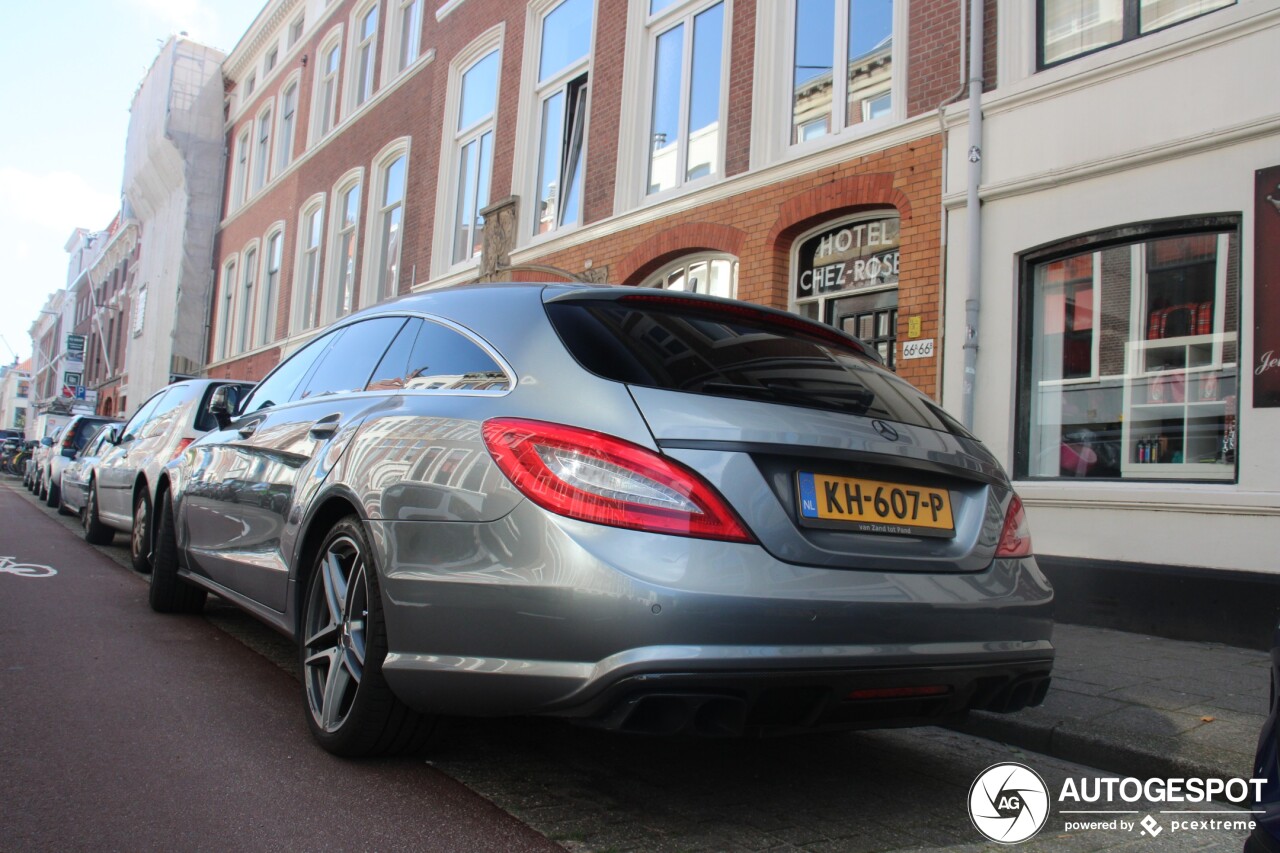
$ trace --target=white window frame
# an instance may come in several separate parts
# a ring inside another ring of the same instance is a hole
[[[252,128],[251,178],[249,184],[249,197],[254,196],[270,183],[272,176],[271,170],[274,135],[274,98],[267,101],[255,116]]]
[[[623,110],[620,120],[617,181],[615,189],[615,214],[693,191],[709,182],[724,181],[727,150],[727,128],[734,4],[732,0],[724,0],[721,83],[718,152],[720,171],[691,181],[680,180],[671,188],[658,193],[648,194],[649,166],[649,145],[654,79],[654,63],[657,37],[682,20],[687,24],[686,41],[691,44],[693,19],[700,13],[715,5],[718,0],[682,0],[652,16],[648,15],[649,0],[630,3],[628,11],[627,42],[623,73],[623,102],[645,105],[643,109]],[[682,103],[687,102],[692,64],[686,61],[683,71],[681,90]],[[758,4],[765,7],[780,5],[780,0]]]
[[[255,239],[247,243],[240,253],[241,259],[236,310],[238,319],[234,325],[236,353],[244,353],[253,348],[253,330],[256,320],[256,311],[258,298],[256,290],[260,283],[260,263],[261,257],[259,240]]]
[[[242,128],[236,139],[232,154],[233,160],[232,169],[231,196],[229,207],[231,211],[235,211],[244,206],[249,196],[249,186],[251,167],[251,158],[253,131],[256,126],[256,121]]]
[[[341,107],[342,98],[343,54],[343,27],[339,25],[331,30],[325,37],[316,53],[316,63],[310,112],[308,147],[313,147],[333,133],[342,120]],[[323,108],[323,93],[326,86],[325,58],[335,48],[339,51],[337,66],[333,73],[333,84],[332,115],[327,117],[331,122],[327,130],[325,128],[326,118]]]
[[[727,298],[737,298],[739,258],[729,253],[724,252],[704,251],[680,256],[649,275],[643,281],[641,286],[658,289],[666,289],[666,278],[677,269],[687,269],[697,263],[728,262],[732,265],[731,280],[731,290]],[[691,291],[705,295],[710,292],[706,289]]]
[[[234,254],[224,260],[221,267],[221,282],[219,290],[218,333],[215,360],[222,360],[229,357],[233,339],[233,329],[235,313],[235,297],[238,286],[239,254]]]
[[[385,266],[382,256],[381,239],[383,228],[383,218],[390,208],[383,206],[382,200],[386,190],[387,170],[398,159],[403,157],[405,185],[399,202],[401,235],[396,247],[397,284],[396,291],[383,297],[387,299],[395,297],[404,278],[402,265],[408,196],[411,138],[407,136],[392,141],[373,158],[369,181],[366,187],[367,197],[364,201],[366,208],[367,232],[365,238],[360,305],[372,305],[380,300],[377,290],[380,285],[380,272]]]
[[[388,17],[385,27],[387,37],[384,53],[382,80],[389,81],[408,71],[424,57],[422,45],[425,0],[389,0]],[[405,35],[405,22],[407,12],[410,25],[415,27],[411,33],[412,55],[401,65],[401,56]]]
[[[301,39],[305,31],[305,12],[292,20],[287,31],[286,40],[287,50],[291,50]]]
[[[329,217],[329,246],[327,251],[329,272],[324,303],[323,318],[325,322],[330,322],[357,310],[362,303],[359,288],[363,280],[361,265],[364,248],[360,243],[360,213],[364,204],[365,183],[363,168],[355,168],[344,174],[335,184],[332,190]],[[352,245],[358,254],[355,267],[351,272],[352,279],[348,284],[351,306],[347,312],[339,313],[338,294],[343,274],[342,264],[338,263],[342,239],[347,230],[343,228],[343,203],[346,195],[352,188],[358,188],[361,195],[357,200],[357,212],[356,221],[350,229]]]
[[[285,231],[285,223],[279,220],[269,228],[262,241],[262,270],[259,280],[259,290],[254,333],[254,347],[263,346],[274,341],[276,334],[276,324],[283,280],[283,270]],[[268,279],[271,268],[271,252],[272,242],[278,235],[280,242],[279,264],[274,285],[274,299],[269,299]]]
[[[318,327],[324,279],[324,251],[325,241],[324,218],[326,211],[326,194],[320,193],[312,196],[301,206],[298,221],[290,317],[290,327],[294,333],[301,333]],[[316,257],[316,267],[312,283],[308,281],[307,264],[310,247],[308,243],[310,231],[307,227],[308,220],[315,213],[321,217],[318,240],[315,247]],[[314,291],[308,300],[308,286],[314,284]]]
[[[501,69],[505,40],[505,25],[500,23],[487,31],[456,55],[449,68],[438,174],[450,178],[438,181],[432,259],[433,274],[439,276],[476,267],[479,263],[476,255],[454,264],[452,260],[456,226],[457,187],[456,174],[461,146],[473,138],[478,138],[488,126],[496,135],[498,110],[501,104],[502,74],[497,75],[494,112],[489,119],[461,132],[457,130],[461,109],[461,90],[463,74],[474,64],[496,50]]]
[[[568,83],[582,76],[587,75],[587,101],[585,110],[580,168],[585,172],[590,124],[591,88],[594,73],[595,39],[599,10],[598,0],[592,0],[593,18],[591,41],[588,52],[584,60],[561,70],[540,87],[538,78],[541,55],[543,20],[564,0],[536,0],[527,8],[516,138],[524,142],[517,146],[513,166],[513,186],[521,188],[520,232],[516,242],[521,245],[542,241],[582,226],[585,213],[585,202],[579,212],[578,221],[562,226],[557,222],[543,234],[535,231],[538,214],[543,101],[564,89]]]
[[[813,140],[791,144],[793,55],[795,38],[794,0],[778,0],[757,5],[750,169],[755,170],[880,132],[906,118],[907,74],[910,0],[895,0],[892,30],[893,40],[891,59],[893,66],[890,93],[892,101],[890,116],[882,120],[839,128]]]
[[[276,150],[273,175],[279,175],[291,165],[294,159],[294,150],[297,143],[299,126],[299,114],[301,103],[301,71],[299,70],[286,78],[280,88],[279,103],[275,141]],[[286,139],[286,110],[289,89],[293,90],[294,96],[293,119]]]
[[[361,109],[373,99],[379,88],[377,55],[380,29],[382,25],[382,12],[380,0],[372,0],[356,7],[349,20],[349,39],[346,75],[344,114],[349,115]],[[361,94],[360,89],[361,57],[367,49],[369,78],[367,94]],[[363,40],[361,28],[367,15],[372,12],[375,16],[373,33]]]

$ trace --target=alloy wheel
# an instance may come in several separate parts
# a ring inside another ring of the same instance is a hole
[[[349,715],[363,676],[366,657],[369,589],[366,561],[360,544],[347,535],[330,540],[317,567],[321,582],[311,584],[304,625],[304,677],[311,714],[320,729],[331,733],[340,730]]]

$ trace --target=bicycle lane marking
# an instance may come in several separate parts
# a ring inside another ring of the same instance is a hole
[[[47,565],[22,563],[16,562],[13,556],[0,556],[0,574],[8,574],[23,577],[50,577],[58,574],[57,570]]]

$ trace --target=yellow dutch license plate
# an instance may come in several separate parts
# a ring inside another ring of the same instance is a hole
[[[800,520],[808,526],[847,529],[858,532],[938,537],[949,538],[955,536],[951,497],[948,490],[915,485],[804,472],[797,474]]]

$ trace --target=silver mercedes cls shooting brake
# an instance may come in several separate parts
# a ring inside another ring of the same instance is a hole
[[[416,749],[443,715],[551,714],[613,730],[654,734],[736,735],[931,723],[978,709],[1012,711],[1042,702],[1052,669],[1052,590],[1036,565],[1020,500],[994,457],[938,406],[886,369],[866,346],[830,327],[748,303],[634,288],[506,284],[443,289],[376,306],[331,326],[280,364],[243,401],[216,394],[210,406],[221,422],[165,469],[157,494],[150,604],[161,612],[198,610],[211,590],[298,641],[310,727],[324,748],[347,756]]]

